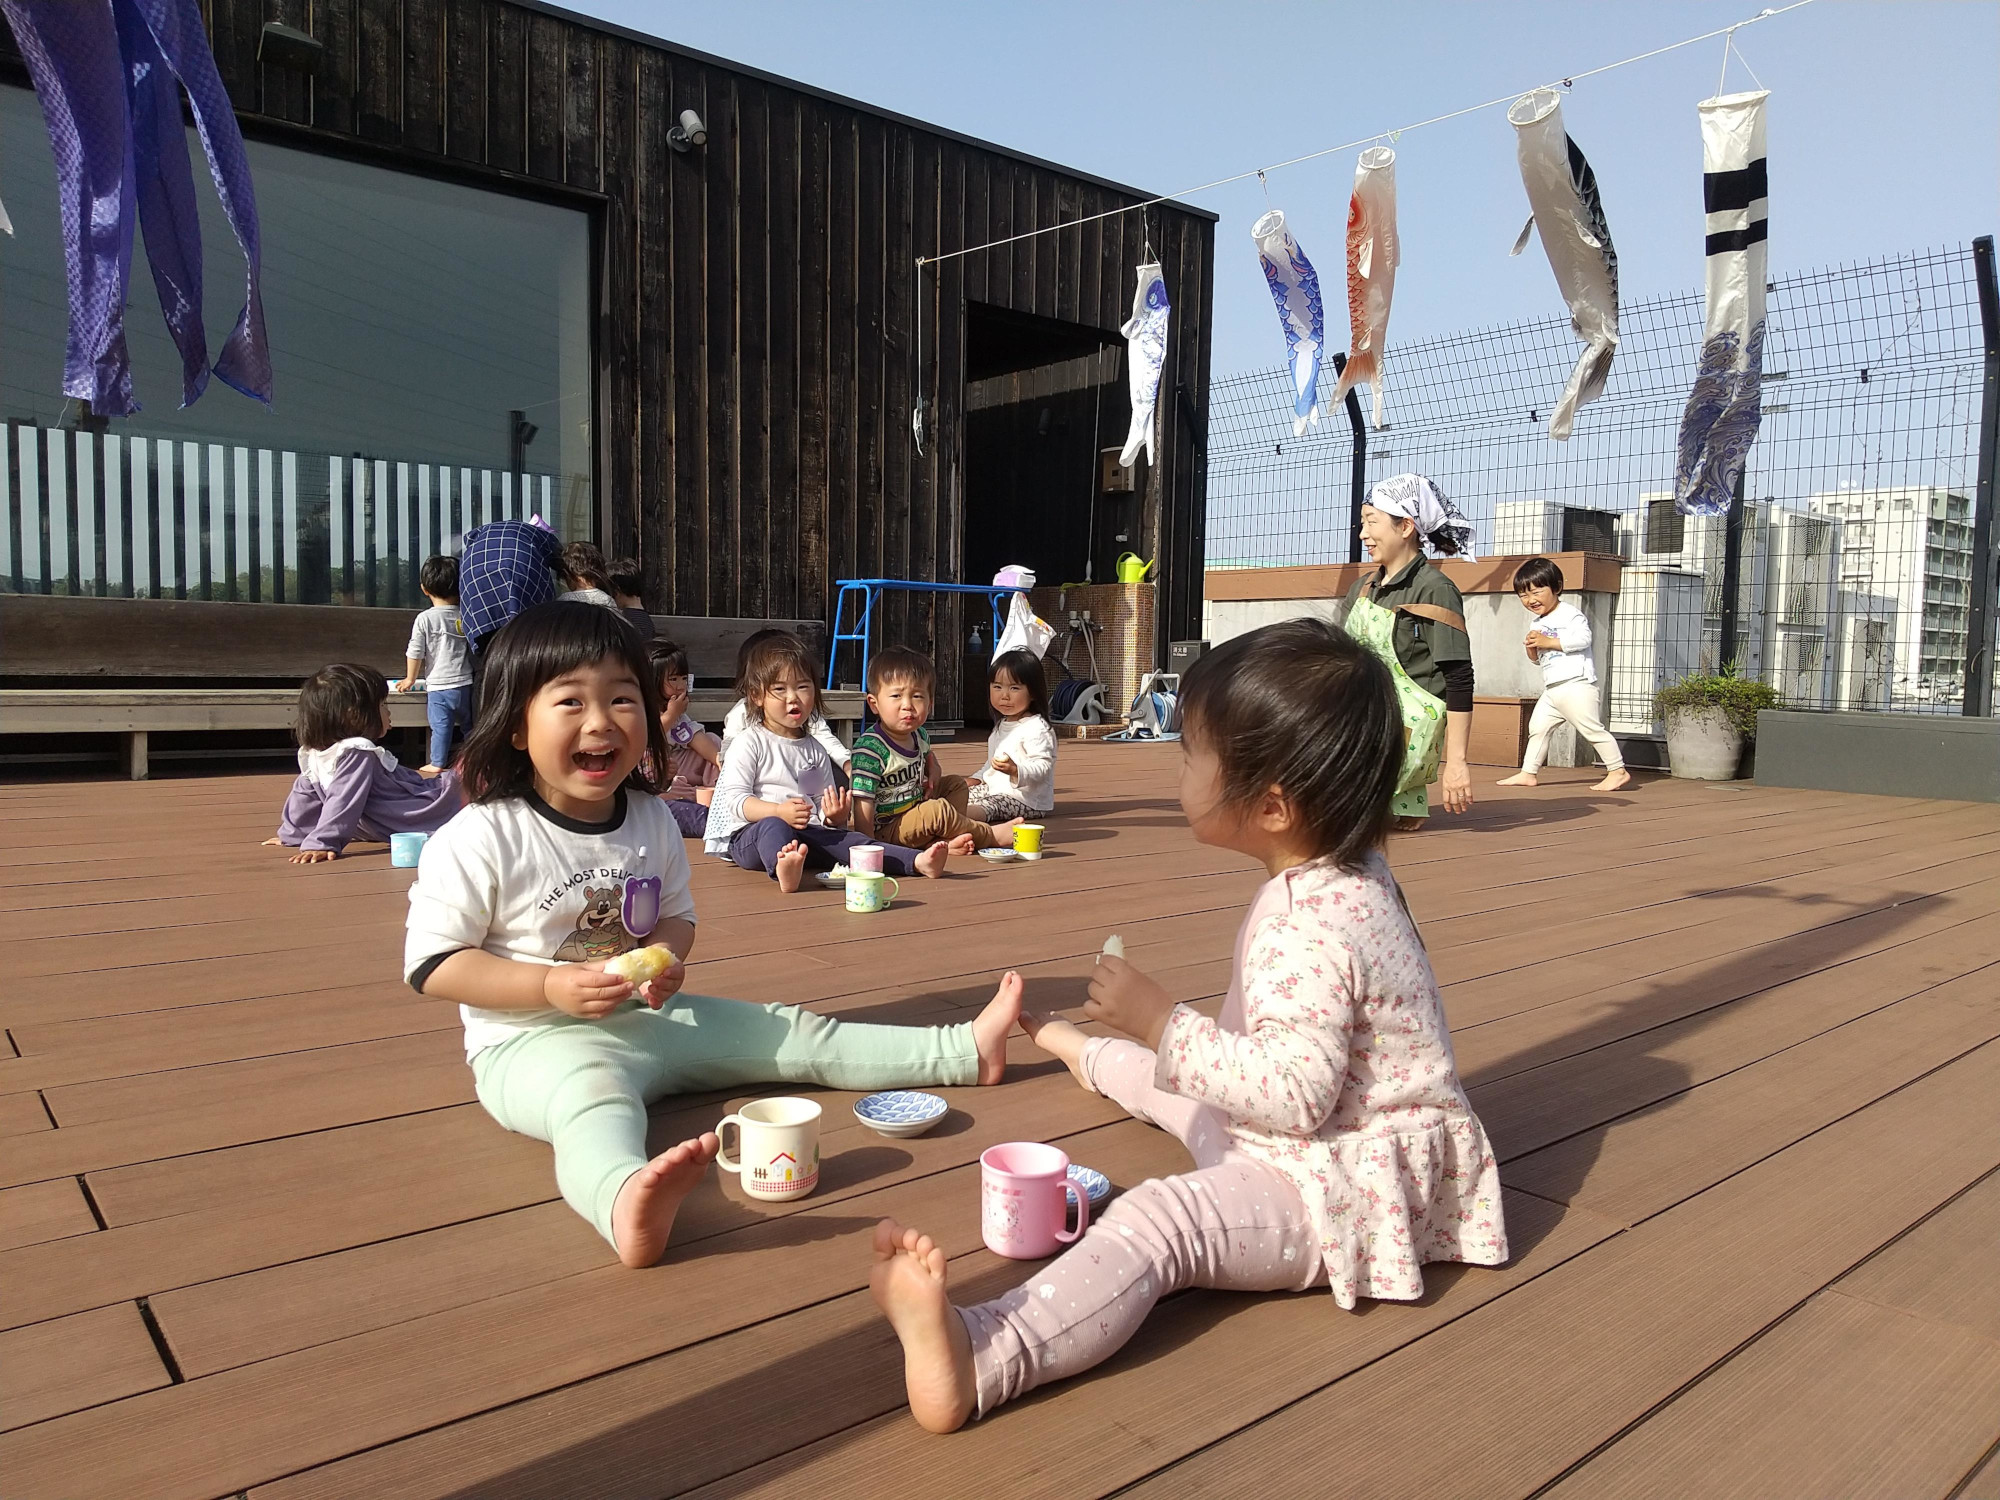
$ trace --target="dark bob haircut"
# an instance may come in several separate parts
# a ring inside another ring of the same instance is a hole
[[[608,592],[610,579],[602,552],[593,543],[578,541],[563,546],[560,556],[560,565],[566,576],[587,586]]]
[[[638,560],[630,558],[617,558],[606,563],[606,576],[611,586],[611,592],[637,598],[643,596],[643,574]]]
[[[691,672],[690,658],[685,648],[670,640],[656,638],[647,644],[647,653],[651,663],[656,681],[669,676],[689,677]]]
[[[789,673],[802,677],[812,690],[812,712],[818,711],[815,665],[804,641],[790,632],[774,630],[758,639],[746,652],[738,688],[744,700],[749,722],[753,725],[764,724],[760,700],[769,688]]]
[[[302,748],[321,751],[344,739],[359,737],[379,741],[382,732],[381,707],[389,694],[385,675],[371,666],[355,664],[332,664],[318,671],[301,686],[293,734]]]
[[[1535,556],[1529,558],[1518,567],[1513,578],[1513,589],[1518,595],[1536,587],[1548,587],[1559,597],[1563,591],[1563,575],[1559,566],[1547,557]]]
[[[871,657],[867,677],[867,688],[870,693],[880,693],[890,686],[900,684],[914,685],[928,692],[935,690],[936,670],[932,659],[911,648],[898,646],[882,650]]]
[[[1391,673],[1378,658],[1338,627],[1320,619],[1302,618],[1266,626],[1234,638],[1199,659],[1182,679],[1183,734],[1218,756],[1224,804],[1245,816],[1274,784],[1289,801],[1317,856],[1352,869],[1386,839],[1405,750],[1402,720]]]
[[[1045,669],[1041,659],[1026,649],[1015,649],[996,657],[989,666],[989,683],[995,682],[1003,672],[1030,694],[1029,714],[1048,718],[1049,710]]]
[[[610,663],[627,668],[640,689],[652,765],[666,765],[667,748],[660,722],[661,700],[655,672],[636,632],[617,612],[592,603],[558,600],[526,609],[490,638],[481,662],[478,717],[461,755],[460,772],[468,797],[478,803],[525,796],[533,789],[533,766],[527,751],[514,747],[513,737],[522,730],[531,701],[546,684],[590,664]],[[643,790],[648,786],[636,764],[625,785]]]
[[[430,557],[422,566],[419,576],[420,588],[427,594],[436,598],[456,602],[459,597],[459,561],[453,556],[441,554]]]

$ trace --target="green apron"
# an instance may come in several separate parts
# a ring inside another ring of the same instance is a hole
[[[1404,724],[1405,752],[1397,793],[1391,804],[1395,817],[1428,817],[1427,786],[1438,778],[1445,723],[1445,702],[1410,678],[1397,657],[1394,641],[1395,610],[1381,606],[1365,593],[1357,595],[1349,608],[1345,629],[1390,667]]]

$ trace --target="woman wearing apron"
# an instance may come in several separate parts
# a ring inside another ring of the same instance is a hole
[[[1438,780],[1445,809],[1457,814],[1469,810],[1472,800],[1467,758],[1474,694],[1472,660],[1459,590],[1423,556],[1426,546],[1439,555],[1472,560],[1473,527],[1428,477],[1405,473],[1377,483],[1362,510],[1361,537],[1379,571],[1357,584],[1348,599],[1347,630],[1390,666],[1403,710],[1407,744],[1403,776],[1393,806],[1399,830],[1420,828],[1428,814],[1427,783]]]

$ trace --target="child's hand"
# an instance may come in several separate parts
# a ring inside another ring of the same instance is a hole
[[[994,771],[1012,778],[1018,774],[1018,768],[1016,762],[1009,756],[1002,755],[995,758],[992,763]]]
[[[548,970],[544,982],[544,995],[550,1005],[570,1015],[587,1020],[598,1020],[608,1015],[633,993],[633,986],[626,980],[604,973],[602,963],[557,965]]]
[[[337,858],[337,850],[302,850],[291,857],[290,862],[297,865],[331,861]]]
[[[407,693],[413,689],[414,677],[405,677],[394,684],[393,690],[400,693]]]
[[[1135,1039],[1155,1050],[1175,1004],[1163,988],[1124,959],[1106,954],[1099,958],[1091,976],[1085,1014]]]
[[[834,786],[828,788],[822,793],[819,804],[821,813],[827,824],[834,827],[845,827],[850,819],[852,803],[851,794],[844,788]]]
[[[802,796],[793,796],[780,805],[782,809],[778,815],[787,825],[795,829],[803,829],[810,823],[813,809],[812,803]]]
[[[280,837],[274,836],[263,841],[261,846],[270,847],[283,847],[283,841]]]
[[[640,988],[640,996],[651,1009],[658,1010],[683,988],[686,976],[685,964],[678,959],[671,967]]]
[[[1556,638],[1540,631],[1533,631],[1527,636],[1527,645],[1538,650],[1561,650],[1561,642]]]

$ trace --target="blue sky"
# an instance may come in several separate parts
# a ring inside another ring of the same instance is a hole
[[[1529,87],[1745,18],[1756,0],[1568,3],[1212,4],[1178,3],[836,4],[767,0],[691,5],[650,0],[568,0],[577,10],[1156,193],[1171,191]],[[1769,120],[1772,271],[1808,269],[2000,231],[2000,5],[1991,0],[1821,1],[1739,32],[1739,48],[1772,96]],[[1506,256],[1527,212],[1503,107],[1404,135],[1397,144],[1402,251],[1390,343],[1559,312],[1554,283],[1540,250]],[[1567,127],[1598,173],[1627,298],[1697,287],[1703,270],[1697,101],[1714,93],[1723,50],[1720,39],[1579,83],[1563,104]],[[1265,197],[1253,180],[1191,199],[1219,214],[1214,373],[1278,364],[1284,347],[1247,232]],[[1337,277],[1354,152],[1272,174],[1268,191],[1324,274]],[[1345,344],[1345,318],[1330,312],[1329,343]],[[1732,62],[1730,90],[1755,86]]]

